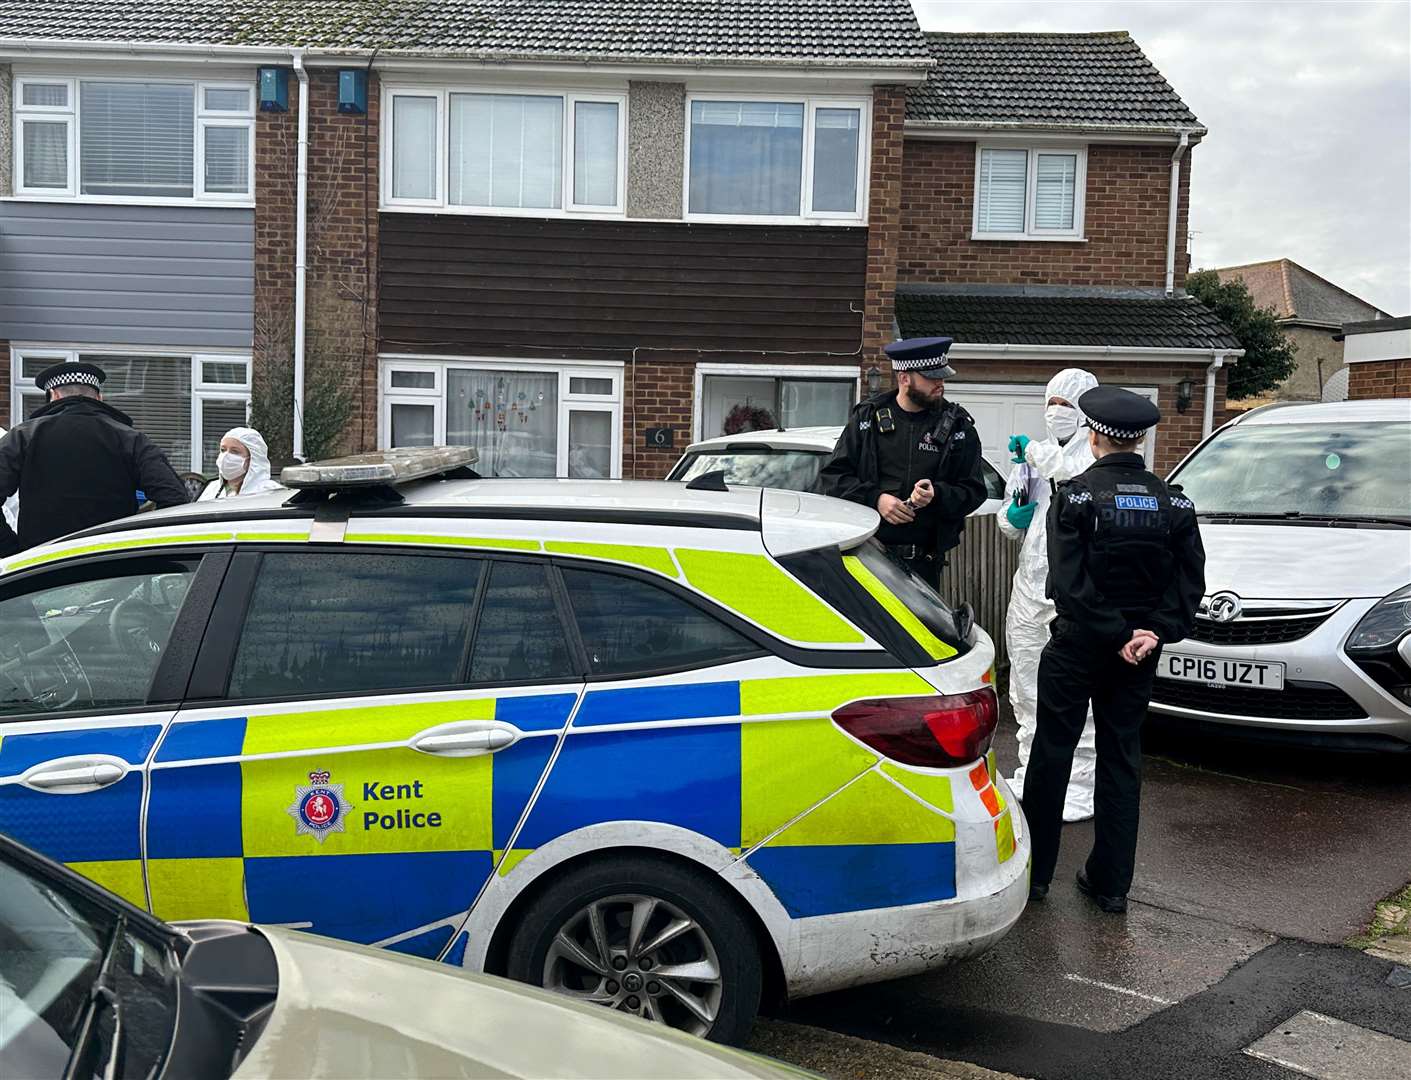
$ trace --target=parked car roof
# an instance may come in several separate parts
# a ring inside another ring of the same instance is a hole
[[[1411,398],[1332,402],[1278,403],[1252,410],[1237,421],[1241,424],[1272,425],[1340,422],[1375,422],[1396,421],[1411,422]]]
[[[773,448],[827,452],[833,449],[843,429],[841,426],[813,426],[788,429],[744,432],[701,440],[686,447],[687,452],[711,448],[716,449],[739,445],[767,445]]]

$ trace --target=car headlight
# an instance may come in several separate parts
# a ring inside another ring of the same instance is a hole
[[[1388,595],[1371,608],[1357,624],[1346,644],[1348,650],[1358,651],[1379,650],[1395,645],[1411,628],[1411,584]]]

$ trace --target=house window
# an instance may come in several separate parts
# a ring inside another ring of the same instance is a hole
[[[625,164],[625,95],[567,93],[515,93],[467,89],[387,89],[391,124],[383,203],[391,207],[431,207],[476,214],[530,214],[538,216],[622,214]]]
[[[689,217],[762,219],[862,221],[864,214],[867,102],[828,99],[754,100],[701,96],[689,100],[687,144],[687,212]]]
[[[205,475],[214,474],[220,439],[228,429],[246,424],[250,395],[250,359],[242,356],[82,351],[18,346],[11,351],[11,424],[27,420],[45,404],[45,395],[34,385],[34,377],[56,362],[88,362],[103,369],[107,377],[102,389],[103,399],[132,419],[134,427],[154,440],[178,472],[188,470]]]
[[[254,100],[252,85],[115,78],[75,79],[24,77],[14,80],[16,194],[21,196],[68,197],[90,201],[221,202],[249,203],[252,199]]]
[[[767,429],[843,425],[856,398],[857,380],[856,375],[828,378],[780,376],[776,377],[729,373],[703,376],[700,438],[712,438],[720,435]]]
[[[621,476],[621,366],[613,365],[574,367],[492,360],[436,361],[385,359],[383,363],[381,446],[392,447],[447,445],[473,446],[480,454],[476,470],[486,476],[531,477],[616,478]]]
[[[978,146],[977,150],[973,232],[972,239],[1022,239],[1082,240],[1086,162],[1085,148]]]

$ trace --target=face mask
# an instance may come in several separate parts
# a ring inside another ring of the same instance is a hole
[[[1061,441],[1069,439],[1077,432],[1079,425],[1079,417],[1077,411],[1070,406],[1056,405],[1049,405],[1045,411],[1045,419],[1048,430],[1053,437]]]
[[[246,472],[247,466],[246,459],[234,452],[227,451],[220,454],[217,463],[218,471],[221,478],[227,482],[236,480]]]

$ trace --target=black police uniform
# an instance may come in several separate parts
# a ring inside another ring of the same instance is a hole
[[[868,399],[855,406],[828,462],[823,466],[816,487],[821,493],[856,502],[875,510],[880,496],[885,493],[905,501],[921,478],[933,481],[933,501],[915,511],[914,521],[898,526],[882,520],[877,536],[897,558],[934,587],[938,585],[945,553],[958,544],[966,516],[987,498],[981,466],[981,443],[971,415],[957,403],[943,400],[937,408],[911,412],[900,407],[895,390]],[[952,375],[943,358],[950,339],[918,339],[932,344],[929,349],[915,341],[895,343],[887,349],[904,355],[909,349],[928,354],[930,371],[941,368]],[[894,359],[894,369],[924,371],[921,362]],[[935,349],[941,350],[938,364]]]
[[[19,491],[18,537],[0,518],[0,553],[10,554],[80,530],[133,514],[137,510],[136,493],[139,489],[160,508],[189,502],[187,491],[160,449],[145,435],[133,429],[131,418],[100,400],[87,397],[64,397],[43,406],[27,421],[16,426],[0,442],[0,502]],[[87,364],[63,363],[43,371],[35,380],[42,389],[77,383],[98,387],[105,377],[102,370]]]
[[[1081,475],[1057,487],[1047,518],[1049,571],[1048,593],[1058,612],[1039,667],[1036,733],[1024,788],[1023,803],[1033,842],[1032,882],[1040,896],[1053,877],[1059,846],[1063,804],[1074,751],[1091,701],[1096,728],[1095,842],[1079,884],[1109,910],[1123,910],[1134,871],[1141,776],[1141,734],[1161,647],[1133,666],[1118,655],[1137,628],[1155,632],[1161,645],[1175,643],[1189,634],[1204,587],[1204,554],[1193,502],[1147,470],[1138,453],[1113,453],[1101,457]],[[1078,403],[1093,429],[1116,438],[1137,438],[1160,418],[1150,401],[1125,391],[1103,387],[1086,392]]]

